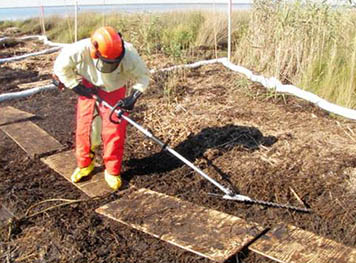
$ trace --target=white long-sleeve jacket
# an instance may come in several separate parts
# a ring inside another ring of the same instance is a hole
[[[86,79],[94,85],[108,92],[118,89],[127,84],[129,80],[136,81],[132,88],[143,92],[148,88],[150,77],[150,72],[132,44],[125,42],[125,55],[117,69],[111,73],[102,73],[97,70],[96,66],[97,59],[93,59],[90,54],[90,49],[91,43],[89,38],[77,42],[63,49],[58,56],[54,64],[54,74],[58,76],[59,80],[68,88],[72,89],[79,84],[78,76],[84,77]]]

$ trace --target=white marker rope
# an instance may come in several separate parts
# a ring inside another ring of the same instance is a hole
[[[41,55],[53,53],[61,49],[61,47],[53,47],[53,48],[37,52],[32,53],[19,56],[12,57],[8,58],[4,58],[0,59],[0,65],[4,63],[18,61],[26,59],[26,58]]]
[[[190,64],[173,66],[168,68],[160,69],[156,70],[154,69],[150,70],[150,73],[153,74],[157,72],[166,72],[175,70],[183,68],[195,68],[199,67],[203,65],[212,64],[220,62],[222,63],[225,58],[221,59],[214,59],[210,60],[200,61]]]
[[[47,54],[53,53],[70,44],[60,43],[55,43],[48,40],[46,36],[35,35],[33,36],[29,36],[17,38],[12,38],[8,37],[0,38],[0,43],[10,39],[17,41],[35,40],[39,40],[43,41],[45,45],[53,46],[53,48],[41,51],[14,57],[6,58],[0,58],[0,64],[17,61],[23,60],[29,57],[37,56]]]
[[[24,91],[16,92],[1,94],[0,97],[0,102],[2,102],[10,100],[18,99],[30,96],[45,90],[57,89],[58,88],[54,85],[52,84],[44,86],[30,89]]]
[[[184,65],[180,65],[158,70],[152,70],[149,72],[154,73],[160,71],[166,72],[182,68],[196,68],[202,65],[217,63],[222,63],[226,67],[235,72],[240,73],[244,75],[249,79],[254,82],[258,82],[259,83],[268,89],[274,89],[278,92],[287,93],[308,101],[329,112],[345,117],[349,119],[356,120],[356,110],[351,109],[340,106],[329,102],[310,92],[301,89],[295,86],[291,85],[284,85],[277,79],[275,77],[267,78],[261,75],[256,75],[248,69],[241,66],[236,65],[229,62],[227,58],[218,58],[220,59],[215,59],[196,62],[196,63]]]
[[[0,38],[0,43],[8,40],[21,41],[38,40],[43,41],[44,44],[51,46],[55,46],[64,47],[71,44],[63,43],[58,43],[52,42],[48,40],[47,36],[39,35],[33,35],[29,36],[19,37],[15,38],[11,37],[6,37]]]
[[[291,85],[284,85],[277,79],[273,77],[268,79],[263,76],[254,74],[249,70],[243,67],[235,65],[231,63],[225,58],[221,62],[224,66],[236,72],[243,74],[252,81],[257,82],[261,84],[268,89],[274,89],[278,92],[287,93],[308,101],[329,112],[345,117],[349,119],[356,120],[356,110],[351,109],[334,104],[329,102],[310,92],[301,89],[295,86]]]

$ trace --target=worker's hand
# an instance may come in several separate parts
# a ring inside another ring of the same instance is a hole
[[[59,76],[57,76],[54,74],[52,74],[52,83],[61,91],[63,91],[65,87],[63,83],[61,83],[58,77]]]
[[[79,84],[77,86],[73,88],[73,91],[78,94],[78,95],[87,97],[88,98],[92,98],[92,95],[95,94],[96,94],[96,90],[94,88],[90,88],[83,86],[85,85]]]
[[[119,101],[119,107],[126,110],[133,110],[135,104],[137,100],[142,94],[143,93],[137,90],[134,90],[130,96],[126,97],[123,99]]]

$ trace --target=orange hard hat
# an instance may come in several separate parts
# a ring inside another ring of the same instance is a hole
[[[104,26],[106,27],[101,27],[94,31],[91,37],[91,41],[92,45],[91,50],[91,56],[96,59],[99,58],[105,62],[112,63],[116,63],[120,62],[125,52],[124,43],[122,38],[120,34],[114,28],[109,26]]]

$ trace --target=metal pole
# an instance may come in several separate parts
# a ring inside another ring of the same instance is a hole
[[[230,63],[231,55],[231,24],[232,8],[232,0],[229,0],[228,5],[228,60]]]
[[[174,150],[168,146],[163,142],[156,137],[150,132],[144,128],[128,117],[123,114],[124,112],[120,109],[115,109],[115,113],[123,119],[125,120],[140,131],[150,139],[157,143],[159,145],[165,150],[169,152],[191,168],[199,174],[204,178],[213,184],[223,192],[226,194],[222,198],[227,200],[231,200],[243,202],[249,202],[251,203],[289,209],[305,212],[310,212],[311,210],[307,208],[300,208],[293,206],[264,201],[253,199],[247,196],[236,194],[213,179],[206,174],[200,169],[191,162]],[[109,104],[105,101],[96,95],[92,96],[97,100],[97,103],[102,103],[106,107],[112,110],[111,111],[115,108]]]
[[[78,38],[78,0],[76,0],[75,3],[75,42],[77,42]]]
[[[226,188],[210,177],[206,174],[200,169],[191,162],[185,158],[177,152],[168,146],[157,138],[150,132],[144,128],[128,117],[124,115],[122,111],[120,110],[115,110],[116,113],[121,116],[121,118],[125,120],[140,131],[149,138],[157,143],[169,152],[191,168],[217,187],[228,196],[232,196],[234,195],[232,191],[231,190]],[[99,96],[94,96],[97,101],[112,110],[113,110],[113,107],[105,101],[98,97]]]
[[[213,184],[228,196],[232,196],[234,195],[232,191],[231,190],[224,187],[216,181],[207,175],[200,169],[192,163],[177,152],[171,148],[167,146],[166,149],[169,152],[180,160],[191,168],[198,173],[203,177]],[[126,115],[125,117],[127,118]]]
[[[106,2],[107,1],[103,0],[104,11],[103,12],[103,26],[106,26],[106,17],[105,10],[106,12],[105,8],[106,10],[105,4],[106,6]]]
[[[44,12],[43,1],[41,0],[40,5],[41,3],[40,11],[41,9],[41,16],[40,20],[41,24],[42,32],[43,35],[46,35],[45,22],[44,16]]]
[[[217,17],[216,4],[215,0],[214,0],[213,4],[214,10],[214,44],[215,56],[216,60],[218,58],[217,49],[217,32],[216,25]]]

